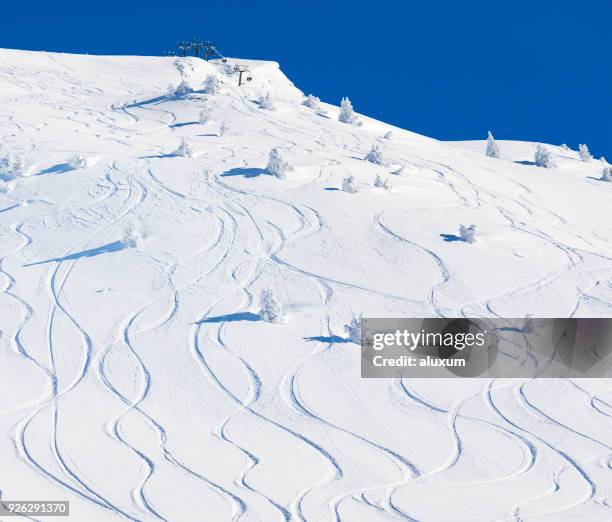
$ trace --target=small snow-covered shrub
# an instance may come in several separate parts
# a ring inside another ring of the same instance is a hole
[[[387,140],[391,140],[394,136],[393,132],[392,131],[388,131],[388,132],[384,134],[383,138]]]
[[[292,170],[291,165],[286,161],[284,159],[279,149],[273,148],[269,154],[269,160],[266,169],[267,172],[281,179],[285,177],[286,173]]]
[[[390,187],[388,179],[382,179],[380,175],[376,175],[375,181],[374,182],[374,186],[378,188],[381,188],[389,191]]]
[[[342,182],[342,191],[349,193],[354,193],[358,192],[358,190],[355,185],[355,179],[353,176],[349,176],[345,178],[344,178]]]
[[[226,122],[222,122],[219,128],[219,137],[221,138],[228,134],[229,130],[229,126]]]
[[[527,314],[525,318],[524,324],[522,328],[522,332],[528,334],[530,334],[534,332],[535,321],[532,315],[531,314]]]
[[[537,147],[534,158],[536,166],[547,168],[552,168],[555,166],[553,161],[551,152],[539,143]]]
[[[209,122],[210,120],[210,111],[208,107],[204,106],[201,110],[199,114],[198,119],[199,123],[203,125]]]
[[[406,169],[405,165],[402,165],[402,166],[395,170],[391,172],[394,175],[400,176],[404,175]]]
[[[227,124],[228,123],[223,121],[219,127],[219,138],[223,138],[223,136],[226,136],[229,132],[229,125]]]
[[[302,104],[310,108],[315,112],[319,111],[320,107],[320,99],[317,97],[311,94],[310,93]]]
[[[477,232],[476,225],[473,224],[469,226],[460,225],[459,231],[459,235],[462,241],[469,243],[474,243],[477,238]]]
[[[361,315],[354,314],[349,324],[344,326],[344,330],[346,334],[346,340],[357,344],[361,344],[362,333],[361,330]]]
[[[271,323],[279,323],[282,319],[282,308],[275,298],[272,292],[268,290],[262,292],[260,299],[260,309],[259,316],[263,321]]]
[[[185,63],[186,65],[186,60],[177,59],[175,60],[174,61],[174,65],[178,71],[182,78],[183,77],[185,76],[186,70]]]
[[[564,143],[560,145],[561,149],[563,149],[565,151],[569,151],[571,150],[569,146],[566,144]]]
[[[231,75],[235,73],[234,67],[235,66],[228,62],[224,62],[221,67],[221,71],[222,73],[227,75]]]
[[[603,181],[608,182],[612,182],[612,166],[605,164],[604,165],[604,166],[600,180]]]
[[[207,94],[213,95],[217,94],[220,90],[221,84],[217,76],[210,74],[212,75],[208,75],[204,84],[204,89]]]
[[[371,148],[367,155],[366,155],[364,159],[369,162],[379,165],[384,165],[384,160],[383,153],[381,147],[376,143],[374,143]]]
[[[592,156],[586,144],[580,144],[579,147],[579,153],[580,159],[584,162],[588,162],[592,160]]]
[[[341,122],[349,124],[356,124],[358,121],[357,115],[355,113],[350,99],[345,97],[341,101],[341,107],[338,119]]]
[[[67,160],[67,164],[73,169],[76,170],[80,169],[84,169],[88,167],[88,162],[86,158],[82,154],[76,153]]]
[[[14,184],[11,182],[4,181],[0,179],[0,194],[5,194],[10,192],[14,188]]]
[[[193,150],[191,146],[184,140],[186,139],[182,139],[181,143],[174,153],[173,154],[174,156],[178,156],[182,157],[191,158],[193,157]]]
[[[260,97],[258,102],[259,106],[261,109],[270,110],[275,110],[275,104],[270,94],[271,93],[266,93],[266,95]]]
[[[168,88],[167,95],[170,97],[183,97],[193,92],[193,90],[183,78],[180,84],[174,87],[171,83]]]
[[[144,237],[142,233],[137,226],[132,223],[127,225],[125,229],[124,234],[122,241],[124,248],[138,248],[143,243]]]
[[[499,159],[500,157],[500,149],[491,132],[489,130],[487,139],[486,156]]]
[[[26,168],[25,163],[23,156],[19,155],[14,155],[11,166],[14,177],[21,177],[25,175]]]
[[[25,161],[23,157],[24,156],[7,153],[0,155],[0,179],[9,180],[20,177],[25,176]]]

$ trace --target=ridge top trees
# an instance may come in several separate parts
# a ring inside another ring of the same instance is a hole
[[[538,143],[534,157],[535,165],[541,167],[548,168],[552,168],[555,166],[553,161],[551,152],[542,145]]]
[[[587,162],[591,161],[593,157],[592,156],[587,145],[585,144],[580,144],[579,147],[579,154],[580,158],[583,162]]]
[[[493,158],[500,159],[500,151],[499,146],[492,135],[491,131],[488,131],[486,151],[486,156]]]
[[[357,124],[358,120],[357,116],[354,111],[351,101],[348,97],[344,97],[341,101],[341,107],[340,112],[338,117],[339,121],[344,123],[351,124]]]

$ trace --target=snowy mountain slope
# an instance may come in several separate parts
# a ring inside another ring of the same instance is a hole
[[[607,219],[612,186],[600,181],[601,161],[580,162],[577,153],[550,146],[557,168],[545,169],[532,165],[535,143],[500,142],[502,160],[486,158],[483,142],[443,143],[359,115],[361,126],[338,122],[338,107],[321,104],[322,114],[302,105],[303,96],[273,62],[228,60],[249,65],[253,79],[241,88],[223,63],[184,60],[184,80],[198,92],[185,96],[168,96],[168,84],[179,85],[182,77],[172,58],[84,56],[0,50],[0,143],[3,151],[25,158],[25,176],[6,181],[0,201],[0,487],[3,499],[69,499],[73,521],[307,520],[555,521],[576,519],[610,521],[612,501],[612,393],[607,380],[362,380],[359,376],[359,347],[342,339],[353,312],[371,316],[609,316],[612,304],[612,229]],[[259,321],[259,296],[271,289],[287,313],[281,325]],[[271,148],[278,148],[294,169],[282,180],[265,172]],[[455,240],[459,225],[474,224],[480,232],[475,245]],[[383,148],[384,166],[363,159],[375,142]],[[219,77],[221,90],[213,95],[203,92],[208,75]],[[130,226],[144,237],[131,249],[124,240]],[[355,177],[358,193],[338,191],[349,174]],[[192,158],[173,155],[183,139],[194,151]],[[66,163],[79,152],[89,166],[75,169]],[[263,110],[257,100],[270,93],[276,110]],[[377,174],[389,180],[390,190],[373,186]],[[209,108],[210,122],[199,124],[202,107]]]

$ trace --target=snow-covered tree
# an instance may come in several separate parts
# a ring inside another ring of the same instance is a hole
[[[221,87],[221,83],[219,79],[216,75],[207,75],[204,85],[204,89],[207,94],[214,95],[220,91]]]
[[[177,60],[174,60],[174,65],[178,71],[182,79],[183,78],[185,77],[186,71],[185,66],[186,62],[187,61],[179,59],[175,59]]]
[[[611,166],[606,162],[605,158],[602,157],[602,161],[604,165],[601,178],[599,179],[602,181],[608,182],[612,182],[612,166]]]
[[[387,140],[391,140],[394,136],[393,132],[391,131],[387,131],[383,136],[383,138]]]
[[[273,148],[269,154],[269,159],[266,171],[280,179],[285,178],[286,173],[291,171],[292,169],[291,165],[286,161],[284,159],[279,149]]]
[[[477,232],[476,225],[473,224],[468,226],[460,225],[459,231],[459,235],[462,241],[469,243],[474,243],[477,238]]]
[[[486,151],[486,156],[494,158],[500,158],[500,151],[499,146],[495,140],[490,130],[488,133]]]
[[[167,95],[170,97],[184,97],[189,94],[193,92],[193,90],[185,80],[184,78],[177,86],[170,84],[168,87]]]
[[[186,139],[182,139],[181,143],[174,153],[173,155],[182,157],[191,158],[193,157],[193,150],[191,146],[184,140]]]
[[[277,323],[281,321],[283,313],[281,307],[270,290],[266,290],[262,292],[260,299],[260,308],[259,317],[264,321],[271,323]]]
[[[231,75],[235,73],[234,66],[232,63],[226,62],[221,64],[221,71],[222,73],[227,75]]]
[[[569,151],[571,150],[569,146],[566,144],[564,143],[560,145],[561,149],[563,149],[565,151]]]
[[[350,322],[350,323],[344,326],[344,330],[346,334],[346,340],[357,344],[361,344],[362,333],[361,330],[361,323],[362,319],[361,315],[354,314]]]
[[[592,156],[586,144],[580,144],[579,147],[579,155],[582,161],[584,162],[588,162],[592,160]]]
[[[551,168],[555,166],[553,161],[551,152],[542,145],[538,143],[534,158],[536,165],[540,167]]]
[[[13,156],[12,167],[13,177],[21,177],[25,175],[26,167],[25,160],[23,156],[18,154],[18,155]]]
[[[378,188],[381,188],[389,191],[390,187],[388,179],[382,179],[380,175],[377,174],[374,182],[374,186]]]
[[[525,321],[522,330],[523,333],[530,334],[534,332],[535,321],[532,314],[527,314],[525,318]]]
[[[270,110],[274,110],[276,109],[274,101],[271,96],[270,93],[266,93],[266,95],[260,97],[259,101],[258,102],[259,106],[261,109]]]
[[[345,178],[344,177],[342,184],[342,191],[349,193],[355,193],[359,191],[355,185],[355,179],[353,176],[349,176]]]
[[[345,97],[341,101],[341,107],[338,119],[341,122],[349,124],[356,124],[358,120],[357,116],[355,113],[350,99]]]
[[[136,225],[131,223],[125,227],[124,234],[122,241],[124,248],[138,248],[143,243],[144,237],[142,233]]]
[[[207,105],[203,106],[199,114],[198,119],[199,123],[203,125],[209,122],[210,120],[210,110]]]
[[[223,122],[222,122],[219,128],[219,137],[222,138],[229,133],[229,126],[225,121]]]
[[[76,170],[80,169],[84,169],[88,167],[88,161],[81,153],[76,153],[67,160],[67,164],[73,169]]]
[[[364,159],[369,162],[379,165],[384,165],[384,159],[382,150],[379,144],[374,143],[371,148],[367,155],[366,155]]]
[[[24,157],[18,154],[5,153],[0,155],[0,179],[9,180],[24,176],[26,168]]]
[[[319,111],[320,107],[320,99],[317,97],[311,94],[310,93],[302,104],[310,108],[315,112]]]
[[[5,194],[11,192],[12,189],[13,191],[14,186],[13,182],[4,181],[0,179],[0,194]]]

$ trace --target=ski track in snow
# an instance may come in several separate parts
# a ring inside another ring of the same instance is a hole
[[[29,175],[0,197],[0,304],[7,313],[0,325],[2,360],[24,400],[6,387],[0,395],[1,461],[10,465],[0,475],[0,497],[70,499],[74,520],[188,521],[206,512],[207,520],[272,521],[492,520],[505,521],[609,520],[612,515],[612,388],[603,380],[359,380],[359,348],[340,339],[351,314],[438,317],[553,315],[606,315],[612,307],[612,256],[610,231],[584,226],[539,195],[526,176],[530,167],[507,161],[498,173],[490,159],[402,131],[385,145],[386,166],[369,165],[361,159],[387,128],[368,119],[361,127],[339,124],[330,105],[319,115],[300,105],[300,97],[279,71],[268,64],[254,67],[254,84],[240,90],[228,76],[219,95],[196,94],[182,99],[164,95],[165,86],[180,78],[170,59],[129,62],[148,78],[149,83],[103,59],[0,51],[0,81],[8,90],[0,110],[1,143],[27,155]],[[456,252],[485,249],[485,255],[532,256],[534,268],[489,287],[477,286]],[[257,320],[258,295],[269,287],[289,307],[284,322],[273,326]],[[468,224],[486,215],[485,237],[473,246],[443,241],[438,235],[454,232],[459,225],[452,213]],[[261,170],[273,145],[295,161],[295,173],[274,181]],[[375,172],[385,176],[401,165],[412,174],[389,177],[394,188],[386,194],[371,186]],[[96,160],[79,172],[61,167],[69,153],[77,150]],[[142,225],[145,237],[134,249],[120,242],[128,224]],[[277,111],[262,110],[255,100],[270,88],[279,96]],[[171,155],[184,136],[197,148],[191,160]],[[200,82],[222,65],[195,63],[189,74]],[[361,193],[353,195],[335,190],[349,173],[356,176]],[[562,174],[570,190],[600,191],[604,188]],[[212,111],[212,124],[195,124],[204,99]],[[230,135],[219,139],[215,126],[230,121]]]

